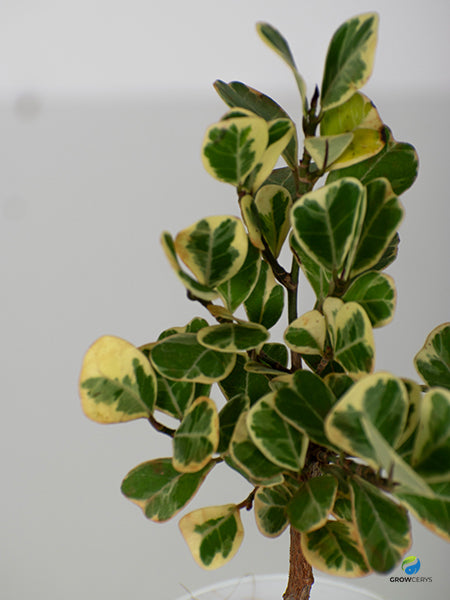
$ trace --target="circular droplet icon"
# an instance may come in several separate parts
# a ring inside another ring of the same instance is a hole
[[[413,575],[417,573],[420,569],[421,565],[420,561],[417,557],[413,556],[408,556],[403,560],[402,565],[402,569],[405,573],[409,575]]]

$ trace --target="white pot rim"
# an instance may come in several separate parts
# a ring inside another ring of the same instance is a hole
[[[228,587],[237,586],[246,582],[256,579],[260,582],[278,580],[283,580],[287,583],[287,574],[279,573],[277,574],[251,574],[226,580],[212,585],[207,586],[184,595],[176,600],[192,600],[195,594],[204,594],[215,591],[219,591]],[[382,600],[382,598],[367,590],[360,587],[349,584],[345,582],[326,577],[318,576],[314,576],[314,582],[349,591],[364,593],[368,600]]]

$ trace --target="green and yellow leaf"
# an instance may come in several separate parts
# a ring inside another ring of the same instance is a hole
[[[269,138],[268,125],[264,119],[255,115],[251,117],[237,117],[223,120],[210,126],[206,132],[202,149],[202,158],[203,164],[208,173],[219,180],[237,186],[242,185],[246,177],[256,166],[262,157],[267,146]]]
[[[243,538],[244,533],[238,507],[233,504],[214,506],[196,510],[188,514],[181,519],[179,524],[181,532],[197,564],[206,570],[213,570],[227,563],[237,553]]]
[[[102,336],[88,350],[83,361],[80,377],[79,386],[82,408],[87,417],[99,423],[116,423],[128,421],[140,418],[147,418],[154,410],[157,392],[157,379],[149,361],[143,353],[125,340],[112,336]]]
[[[235,355],[216,351],[205,347],[198,342],[196,333],[182,333],[173,335],[158,342],[151,350],[150,357],[153,365],[162,376],[169,379],[209,384],[227,377],[231,372],[235,363]]]
[[[258,278],[261,266],[260,254],[255,246],[251,242],[248,246],[246,258],[241,268],[234,276],[223,283],[217,286],[217,290],[231,314],[247,299],[254,287]]]
[[[318,168],[322,171],[328,170],[346,151],[352,143],[354,137],[354,133],[349,132],[335,135],[325,135],[313,137],[306,137],[304,143],[306,149],[314,161]]]
[[[363,308],[357,302],[348,302],[343,305],[336,314],[335,325],[334,358],[349,374],[369,373],[374,369],[375,349],[372,327],[368,316]]]
[[[323,527],[326,523],[329,515],[334,505],[338,486],[337,480],[331,475],[325,475],[313,478],[302,483],[289,504],[288,509],[289,520],[292,526],[299,531],[306,533]]]
[[[171,458],[161,458],[140,464],[129,472],[122,482],[121,491],[126,497],[140,507],[147,518],[157,522],[163,522],[169,520],[181,510],[192,498],[214,465],[214,463],[210,463],[196,473],[180,473],[174,469]]]
[[[361,551],[359,539],[350,524],[340,521],[329,521],[322,528],[302,535],[301,540],[302,549],[305,557],[312,566],[331,575],[349,578],[361,577],[368,574],[370,570]]]
[[[285,149],[295,134],[295,127],[293,123],[290,119],[277,119],[268,123],[269,129],[269,139],[268,144],[260,160],[253,171],[245,182],[245,187],[251,191],[256,192],[270,175],[282,153]]]
[[[378,32],[378,15],[374,13],[368,13],[351,18],[340,26],[333,36],[328,49],[325,65],[321,91],[321,105],[323,111],[329,110],[343,103],[365,84],[372,72]]]
[[[222,352],[233,353],[250,350],[256,348],[268,340],[270,334],[263,326],[256,323],[249,323],[241,322],[239,323],[224,323],[202,329],[197,336],[199,343],[208,348]]]
[[[317,310],[313,310],[305,313],[290,323],[284,334],[284,338],[287,345],[293,350],[301,354],[322,354],[324,347],[326,335],[326,321],[324,316]]]
[[[284,305],[284,294],[282,286],[276,283],[275,277],[267,263],[263,262],[261,268],[258,280],[252,292],[244,303],[245,310],[250,321],[254,323],[258,323],[269,329],[278,321],[282,314]]]
[[[384,326],[392,320],[395,309],[397,295],[394,280],[389,276],[375,271],[371,271],[361,275],[354,280],[343,296],[344,302],[357,302],[362,307],[369,317],[372,327],[376,328]]]
[[[286,481],[282,484],[269,487],[261,487],[257,489],[254,500],[254,507],[256,523],[259,530],[263,535],[270,538],[274,538],[280,535],[286,529],[289,524],[287,513],[287,506],[297,486],[292,485]]]
[[[414,516],[418,520],[435,534],[447,541],[450,541],[450,499],[447,497],[439,497],[436,493],[435,497],[426,497],[412,493],[408,490],[403,488],[394,489],[394,495]]]
[[[393,569],[411,544],[410,526],[407,511],[401,506],[395,503],[376,487],[356,477],[350,483],[354,518],[369,566],[376,572],[385,573]]]
[[[213,288],[236,275],[243,265],[247,255],[248,238],[242,223],[238,218],[231,216],[214,216],[208,218],[204,218],[178,234],[175,240],[175,249],[177,254],[202,285]]]
[[[297,242],[311,258],[327,271],[337,275],[344,267],[348,256],[358,240],[364,217],[366,205],[366,190],[356,179],[348,178],[310,192],[301,197],[294,205],[291,212],[291,220],[295,237]]]
[[[414,363],[417,370],[424,380],[428,385],[442,387],[446,389],[450,389],[450,323],[445,323],[436,327],[428,336],[422,348],[416,355],[414,359]]]
[[[273,463],[288,470],[298,472],[303,468],[308,446],[308,437],[295,428],[282,418],[275,408],[275,393],[270,393],[259,400],[250,410],[247,417],[247,428],[253,442],[260,451]]]
[[[290,211],[292,204],[290,193],[283,187],[276,185],[264,185],[257,193],[254,201],[257,214],[259,229],[271,251],[274,256],[278,257],[290,229]]]

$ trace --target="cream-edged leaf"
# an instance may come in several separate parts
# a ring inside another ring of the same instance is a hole
[[[268,340],[270,334],[263,326],[255,323],[249,323],[241,322],[239,323],[224,323],[202,329],[197,336],[199,343],[208,348],[223,352],[234,353],[250,350],[256,348]]]
[[[322,354],[324,347],[326,335],[326,321],[324,315],[316,310],[312,310],[305,313],[290,323],[284,334],[284,338],[289,348],[301,354]]]
[[[445,323],[434,328],[427,338],[422,348],[416,355],[414,359],[414,363],[417,370],[426,383],[431,386],[438,386],[446,389],[450,389],[450,323]]]

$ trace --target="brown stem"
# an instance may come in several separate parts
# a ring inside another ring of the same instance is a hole
[[[290,530],[290,557],[289,578],[287,587],[283,597],[284,600],[309,600],[311,588],[314,582],[312,567],[306,559],[301,548],[301,533],[291,527]]]
[[[150,414],[148,419],[150,423],[157,431],[165,434],[171,437],[174,437],[176,430],[167,427],[161,423],[156,420],[153,415]]]

